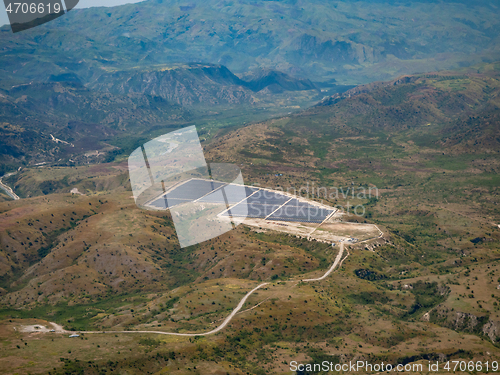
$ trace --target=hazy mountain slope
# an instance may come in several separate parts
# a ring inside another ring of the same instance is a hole
[[[89,87],[99,91],[108,91],[122,95],[131,93],[138,94],[145,94],[158,96],[181,105],[189,105],[202,104],[207,105],[248,104],[254,101],[250,92],[243,87],[241,81],[224,67],[198,66],[188,66],[184,67],[175,67],[143,72],[123,71],[102,75],[97,79],[89,84]]]
[[[0,67],[3,77],[14,79],[32,79],[62,72],[76,72],[85,81],[91,81],[102,73],[101,69],[116,68],[120,69],[158,64],[196,62],[223,64],[236,73],[258,68],[270,68],[314,79],[333,77],[344,83],[361,83],[417,71],[430,71],[473,63],[499,55],[499,1],[466,2],[442,2],[434,1],[403,3],[396,2],[346,1],[335,2],[295,0],[258,2],[243,0],[236,1],[218,0],[186,2],[178,0],[172,1],[149,0],[144,2],[112,8],[97,8],[72,11],[66,16],[39,27],[13,35],[7,27],[1,30],[0,47],[3,51]]]
[[[334,176],[348,182],[350,175],[357,171],[369,176],[378,184],[396,184],[399,179],[367,167],[371,163],[382,163],[381,168],[396,163],[391,159],[412,156],[409,166],[430,171],[434,168],[441,170],[440,162],[447,163],[448,158],[461,170],[474,167],[468,163],[477,155],[487,154],[492,157],[500,151],[498,114],[500,110],[499,96],[500,84],[497,65],[495,72],[477,73],[452,72],[399,78],[395,81],[360,86],[324,100],[315,107],[290,117],[245,127],[238,132],[225,136],[210,146],[211,159],[245,164],[249,174],[259,178],[260,184],[263,180],[280,181],[272,177],[263,178],[262,173],[272,175],[286,171],[290,179],[300,181],[304,165],[312,168],[315,179],[327,181]],[[417,155],[413,154],[420,146],[430,151],[419,151]],[[455,155],[465,155],[470,157],[454,160]],[[380,172],[393,182],[381,180]],[[354,162],[353,158],[361,158],[364,162]],[[492,161],[492,168],[496,171],[496,161]],[[431,156],[445,152],[447,156]],[[397,162],[393,167],[400,168]]]
[[[241,80],[224,66],[207,64],[190,64],[188,65],[176,65],[141,71],[128,70],[115,72],[101,75],[93,81],[89,82],[87,86],[98,91],[107,91],[122,95],[131,93],[158,96],[172,102],[185,106],[202,105],[200,106],[241,105],[253,104],[263,96],[254,97],[254,93],[270,86],[272,92],[315,90],[316,86],[307,80],[293,78],[286,74],[278,72],[270,72],[266,75],[249,81]]]
[[[26,84],[10,85],[8,81],[0,81],[6,89],[0,90],[0,146],[1,172],[16,169],[22,165],[45,163],[86,163],[113,159],[118,153],[129,152],[146,140],[184,125],[189,121],[196,121],[205,137],[210,136],[210,129],[268,117],[277,113],[287,113],[304,105],[311,105],[321,98],[320,91],[309,80],[293,78],[283,73],[271,72],[252,80],[242,80],[222,65],[190,64],[107,72],[85,86],[75,73],[54,74],[39,81],[32,81]],[[337,90],[342,86],[331,85]],[[202,130],[203,124],[208,129]]]
[[[130,132],[137,134],[148,132],[160,124],[164,127],[178,123],[182,123],[191,118],[191,114],[186,110],[159,97],[140,95],[120,96],[92,91],[77,83],[59,82],[48,82],[16,86],[0,92],[0,159],[2,163],[2,172],[9,164],[18,165],[35,164],[43,162],[54,162],[62,158],[66,161],[72,158],[76,162],[102,160],[115,148],[106,143]],[[96,159],[94,154],[90,159],[84,156],[85,152],[100,150],[101,155]]]
[[[316,89],[316,87],[309,79],[295,79],[281,72],[275,71],[265,71],[265,70],[252,75],[252,80],[246,85],[254,91],[259,91],[269,87],[269,90],[275,92],[289,91],[308,90]]]

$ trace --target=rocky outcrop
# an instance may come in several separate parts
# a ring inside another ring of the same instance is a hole
[[[460,312],[456,312],[456,319],[454,325],[456,330],[461,330],[471,332],[473,332],[476,328],[478,324],[478,317],[472,314]]]
[[[499,342],[500,338],[500,323],[490,320],[485,324],[483,325],[482,330],[483,334],[488,337],[489,337],[492,342],[495,343]]]
[[[492,320],[486,315],[482,316],[464,312],[450,310],[444,307],[440,306],[425,314],[422,318],[423,321],[428,321],[446,327],[450,328],[456,331],[469,333],[487,337],[495,344],[500,343],[500,322]]]

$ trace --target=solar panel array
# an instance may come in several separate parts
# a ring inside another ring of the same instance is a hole
[[[199,202],[220,203],[224,203],[235,204],[245,199],[259,190],[258,188],[244,187],[237,185],[232,184],[228,184],[220,189],[199,199]],[[218,191],[221,194],[217,194]]]
[[[328,216],[335,211],[304,202],[299,201],[296,199],[292,199],[282,206],[270,216],[266,218],[270,220],[303,222],[316,223],[322,223]]]
[[[251,187],[200,179],[192,179],[176,187],[172,190],[153,201],[149,205],[159,208],[169,208],[180,204],[194,201],[208,203],[225,203],[230,208],[221,214],[224,216],[259,218],[265,218],[269,220],[317,223],[323,222],[335,210],[317,206],[277,192]]]
[[[154,201],[150,203],[150,205],[158,208],[170,208],[183,203],[187,203],[193,201],[213,192],[226,184],[217,181],[198,179],[192,179],[176,187],[172,190],[158,198]]]

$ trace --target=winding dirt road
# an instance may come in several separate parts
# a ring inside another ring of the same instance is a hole
[[[95,333],[151,333],[167,335],[182,336],[187,336],[191,337],[198,336],[204,336],[216,333],[226,327],[227,325],[243,306],[246,301],[250,295],[260,288],[264,286],[270,284],[266,282],[259,285],[247,293],[242,299],[236,307],[231,313],[224,321],[223,323],[216,328],[210,331],[202,333],[179,333],[173,332],[151,331],[81,331],[77,333],[84,333],[88,334]]]
[[[304,282],[320,281],[324,279],[330,275],[337,266],[339,263],[342,257],[344,249],[344,243],[340,241],[340,247],[339,252],[336,257],[334,262],[330,268],[324,275],[318,278],[309,279],[301,280]]]
[[[116,330],[108,331],[67,331],[59,329],[57,332],[68,333],[102,334],[109,333],[115,334],[119,333],[126,334],[134,333],[149,334],[156,334],[178,336],[185,336],[189,337],[210,335],[218,332],[225,328],[241,309],[247,300],[249,296],[259,289],[269,284],[268,281],[259,285],[250,291],[245,295],[227,318],[217,327],[211,331],[199,333],[181,333],[173,332],[151,331],[114,331]],[[321,281],[330,275],[338,265],[342,263],[347,257],[347,255],[343,260],[342,257],[344,250],[344,243],[341,242],[339,251],[332,266],[328,269],[324,275],[318,278],[306,279],[300,281],[305,282]],[[290,283],[294,281],[286,281]]]

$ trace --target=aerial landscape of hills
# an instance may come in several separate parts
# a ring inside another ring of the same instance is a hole
[[[209,374],[334,373],[323,369],[293,370],[290,364],[342,364],[359,361],[417,366],[407,373],[429,373],[427,364],[439,362],[439,373],[450,373],[444,366],[449,360],[475,364],[462,373],[482,373],[500,359],[500,121],[499,3],[454,1],[202,1],[153,0],[107,8],[76,9],[49,23],[13,35],[8,25],[0,28],[0,278],[0,374],[161,374]],[[317,224],[252,219],[215,238],[182,249],[170,210],[145,210],[135,204],[127,162],[129,154],[152,139],[195,124],[206,162],[237,165],[246,185],[299,194],[304,199],[338,209],[332,216]]]

